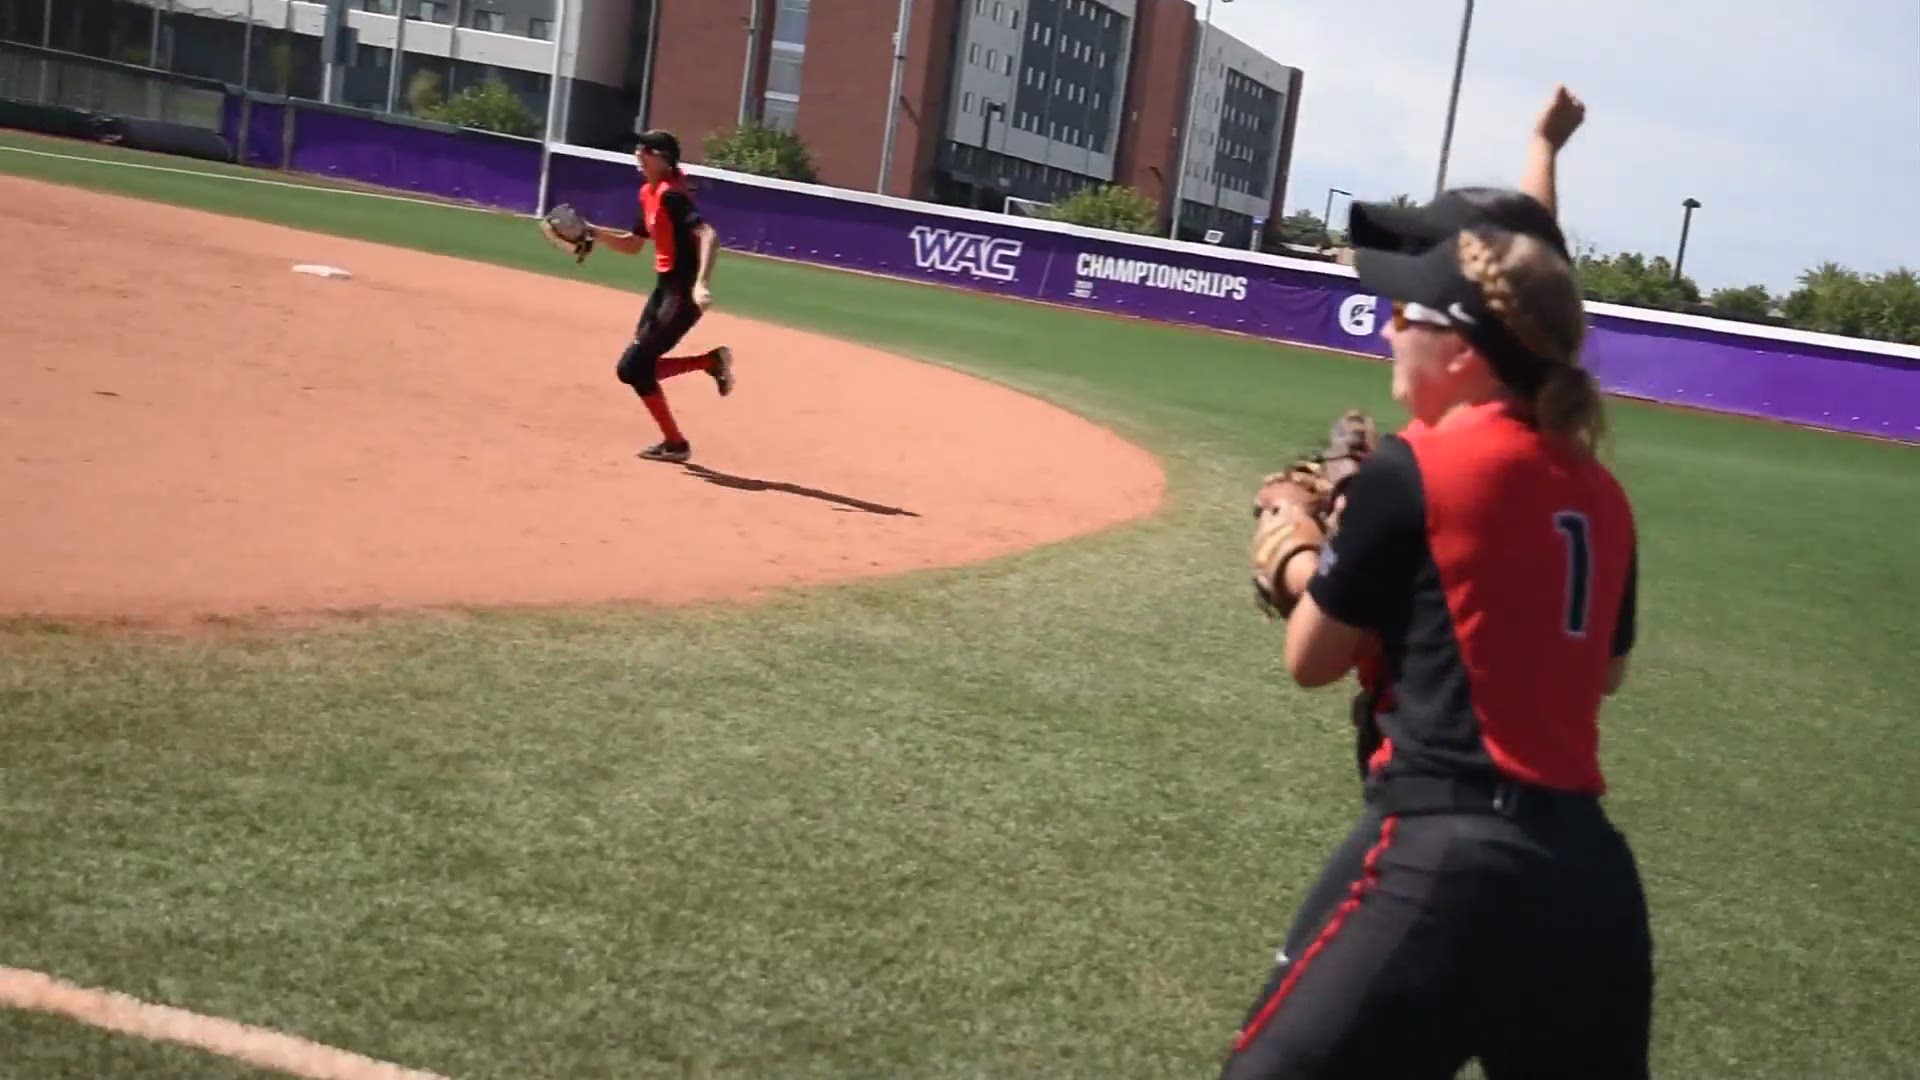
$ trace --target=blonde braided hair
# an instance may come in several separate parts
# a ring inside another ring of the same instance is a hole
[[[1606,433],[1605,403],[1595,379],[1579,362],[1585,327],[1584,309],[1578,282],[1570,262],[1540,238],[1511,232],[1490,237],[1468,230],[1459,234],[1457,244],[1460,269],[1468,281],[1474,283],[1491,313],[1517,342],[1545,364],[1547,369],[1527,409],[1534,423],[1546,432],[1566,438],[1590,451],[1597,450]]]

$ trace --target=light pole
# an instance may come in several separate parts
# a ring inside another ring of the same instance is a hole
[[[405,0],[400,0],[395,7],[395,38],[391,55],[386,104],[386,111],[392,115],[397,110],[405,51],[405,38],[407,19]],[[450,37],[450,41],[457,37],[457,27]],[[453,65],[449,63],[448,67],[450,74]]]
[[[1334,194],[1340,194],[1352,199],[1352,194],[1346,190],[1330,187],[1328,193],[1325,212],[1323,216],[1323,226],[1331,239],[1332,230],[1331,223],[1331,208]]]
[[[1454,128],[1474,5],[1473,0],[1465,0],[1465,4],[1447,113],[1437,173],[1435,191],[1436,198],[1444,189],[1449,155]]]
[[[747,33],[746,53],[743,67],[738,120],[739,126],[744,126],[755,116],[752,106],[752,95],[753,77],[757,61],[760,26],[759,16],[760,0],[748,0]]]
[[[1207,0],[1199,42],[1191,72],[1187,116],[1182,131],[1182,144],[1171,215],[1170,239],[1178,239],[1179,228],[1193,135],[1194,119],[1200,94],[1200,77],[1204,68],[1214,0]],[[1220,0],[1221,3],[1232,3],[1234,0]]]
[[[881,154],[880,171],[876,192],[885,194],[895,138],[898,103],[905,67],[907,39],[911,18],[911,0],[900,0],[896,29],[893,41],[893,58]],[[983,134],[983,152],[985,147]]]
[[[1690,197],[1683,201],[1682,205],[1684,209],[1683,226],[1673,272],[1673,280],[1678,281],[1681,276],[1681,269],[1683,265],[1691,218],[1693,211],[1701,207],[1702,203],[1697,199]]]
[[[535,213],[544,215],[548,208],[548,199],[550,191],[551,149],[560,133],[560,104],[564,48],[569,19],[569,10],[575,0],[557,0],[555,21],[553,29],[553,54],[549,79],[549,94],[545,124],[542,135],[541,166]]]

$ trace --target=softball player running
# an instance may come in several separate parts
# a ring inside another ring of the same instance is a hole
[[[634,230],[628,232],[595,225],[587,226],[594,240],[624,254],[640,254],[649,238],[654,244],[657,279],[631,341],[616,366],[616,376],[640,397],[660,430],[662,441],[639,452],[644,459],[682,463],[691,457],[691,445],[677,424],[660,383],[666,379],[697,371],[711,375],[722,397],[730,394],[735,384],[731,350],[725,345],[695,356],[666,356],[698,322],[711,302],[710,278],[718,248],[717,234],[695,206],[680,167],[680,146],[675,135],[658,129],[640,134],[635,156],[645,179],[639,193],[639,212]]]

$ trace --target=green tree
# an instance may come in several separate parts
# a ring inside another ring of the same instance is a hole
[[[1323,249],[1332,245],[1332,237],[1325,222],[1317,213],[1303,209],[1268,224],[1266,241],[1269,246],[1276,247],[1286,244],[1291,244]]]
[[[717,168],[808,183],[817,182],[817,170],[809,148],[795,135],[755,121],[736,128],[711,134],[703,141],[705,163]]]
[[[526,137],[536,137],[541,133],[542,122],[504,82],[491,78],[481,84],[464,90],[443,104],[428,107],[418,113],[425,118],[462,127]]]
[[[1920,344],[1920,276],[1910,269],[1901,267],[1869,280],[1868,312],[1865,325],[1866,335],[1881,340]]]
[[[1717,315],[1733,318],[1764,319],[1769,315],[1774,305],[1774,300],[1765,286],[1756,284],[1743,287],[1717,289],[1711,295],[1708,301]]]
[[[1576,266],[1584,293],[1589,300],[1651,308],[1676,309],[1700,303],[1701,294],[1697,283],[1687,276],[1674,277],[1672,263],[1663,255],[1650,259],[1638,252],[1624,252],[1604,256],[1587,249],[1576,257]]]
[[[1858,272],[1829,261],[1800,274],[1799,287],[1782,303],[1782,313],[1798,328],[1819,332],[1851,336],[1865,336],[1871,290]]]
[[[1083,189],[1047,209],[1044,215],[1050,219],[1090,227],[1144,235],[1158,233],[1158,209],[1155,203],[1134,188],[1122,185],[1102,185]]]
[[[430,69],[420,69],[409,79],[406,95],[410,110],[414,115],[425,117],[444,102],[441,73]]]

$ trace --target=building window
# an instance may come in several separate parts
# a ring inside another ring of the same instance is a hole
[[[969,63],[979,65],[981,58],[981,49],[978,43],[973,43],[969,49]]]
[[[1020,24],[1020,10],[1017,7],[1010,12],[1011,18],[1010,27],[1017,31]]]
[[[798,107],[798,103],[771,96],[765,99],[762,114],[762,122],[768,127],[788,133],[794,133]]]
[[[506,16],[502,13],[475,10],[469,13],[468,23],[471,28],[488,32],[501,33],[506,32]]]
[[[801,74],[804,57],[804,50],[796,50],[783,46],[776,46],[770,53],[766,91],[798,99],[801,87]]]
[[[971,114],[974,110],[975,95],[971,92],[966,92],[963,97],[963,112]]]
[[[802,72],[805,56],[805,35],[811,0],[779,0],[774,22],[766,85],[762,97],[762,120],[767,126],[791,133],[795,128],[801,94]]]
[[[1002,73],[1006,76],[1011,77],[1014,72],[1014,60],[1012,55],[1010,54],[1002,58]]]
[[[536,18],[529,20],[528,37],[539,40],[551,40],[551,20]]]
[[[808,15],[811,0],[780,0],[776,13],[772,40],[776,44],[782,44],[804,49]]]
[[[987,52],[987,65],[990,70],[998,70],[999,66],[999,56],[996,50],[990,48]]]
[[[996,0],[993,11],[993,19],[997,25],[1003,21],[1004,9],[1003,3]]]

